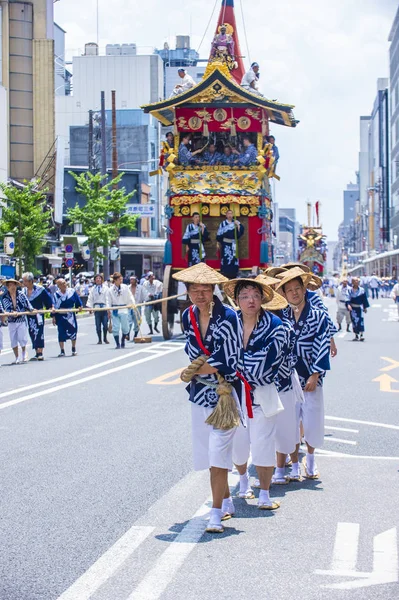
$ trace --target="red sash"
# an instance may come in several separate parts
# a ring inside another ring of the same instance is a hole
[[[190,321],[193,328],[196,340],[201,350],[206,356],[210,356],[210,351],[204,346],[194,312],[194,308],[192,304],[189,308]],[[253,418],[252,402],[251,395],[251,391],[252,389],[249,383],[242,374],[236,371],[236,376],[243,382],[245,390],[245,397],[248,417]]]

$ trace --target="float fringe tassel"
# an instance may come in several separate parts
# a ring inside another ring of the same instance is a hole
[[[211,415],[207,418],[206,423],[218,429],[225,430],[229,430],[239,426],[240,422],[237,406],[232,394],[233,387],[217,372],[218,384],[216,389],[219,399],[217,404]],[[202,355],[193,361],[181,374],[181,378],[184,382],[189,383],[193,379],[200,369],[207,361],[208,356]]]

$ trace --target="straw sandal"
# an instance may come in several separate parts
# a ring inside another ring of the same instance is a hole
[[[250,488],[245,492],[239,492],[237,493],[237,497],[243,499],[254,499],[255,497],[255,496],[252,489]]]
[[[305,478],[308,479],[315,480],[320,478],[320,473],[316,465],[315,466],[316,471],[315,472],[314,474],[309,474],[307,468],[306,461],[306,457],[304,457],[302,461],[305,471]]]
[[[216,524],[212,524],[210,523],[207,527],[205,531],[208,533],[224,533],[225,530],[223,526],[221,525]]]
[[[271,484],[276,485],[287,485],[289,482],[288,476],[277,477],[276,478],[274,474],[271,481]]]
[[[258,509],[261,510],[269,510],[267,511],[275,510],[279,508],[280,508],[280,504],[281,503],[272,501],[272,503],[270,504],[262,503],[258,503]]]

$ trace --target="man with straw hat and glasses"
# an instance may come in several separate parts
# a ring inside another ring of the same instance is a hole
[[[191,365],[180,374],[183,381],[190,382],[187,389],[191,403],[194,470],[210,469],[210,473],[213,502],[207,533],[223,533],[224,529],[222,521],[234,514],[234,506],[230,496],[228,485],[228,472],[233,466],[232,455],[233,439],[240,421],[239,415],[237,391],[241,391],[241,382],[236,372],[242,344],[242,335],[240,323],[235,311],[221,302],[214,294],[215,285],[221,284],[228,281],[224,276],[202,262],[173,275],[176,280],[185,283],[192,305],[183,313],[182,324],[186,339],[186,349]]]
[[[305,468],[306,477],[316,479],[319,475],[314,459],[314,449],[322,447],[324,440],[324,414],[323,381],[326,371],[330,369],[329,357],[330,351],[330,338],[328,321],[324,313],[312,307],[310,303],[306,298],[306,289],[312,277],[311,273],[305,273],[299,268],[293,268],[286,272],[275,290],[281,289],[290,306],[283,310],[285,318],[289,319],[295,334],[295,343],[293,351],[293,357],[305,400],[301,407],[300,419],[302,420],[307,448]],[[298,469],[298,444],[295,453],[291,454],[294,468]]]
[[[239,369],[249,384],[251,400],[248,410],[246,427],[240,427],[234,440],[233,458],[240,475],[240,489],[239,496],[243,498],[254,498],[252,491],[249,485],[247,470],[247,464],[251,447],[253,461],[256,467],[260,482],[260,492],[257,507],[262,510],[276,510],[281,505],[270,498],[269,491],[276,459],[276,426],[278,413],[284,410],[278,395],[275,382],[280,366],[285,357],[287,336],[281,319],[261,307],[274,299],[274,292],[270,287],[258,279],[236,279],[224,285],[224,291],[240,306],[238,314],[243,328],[243,346],[239,362]]]

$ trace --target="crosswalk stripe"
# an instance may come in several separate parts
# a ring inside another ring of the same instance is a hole
[[[117,570],[129,557],[146,539],[156,528],[149,526],[133,526],[107,551],[73,584],[63,593],[59,596],[58,600],[89,600],[92,596]]]

